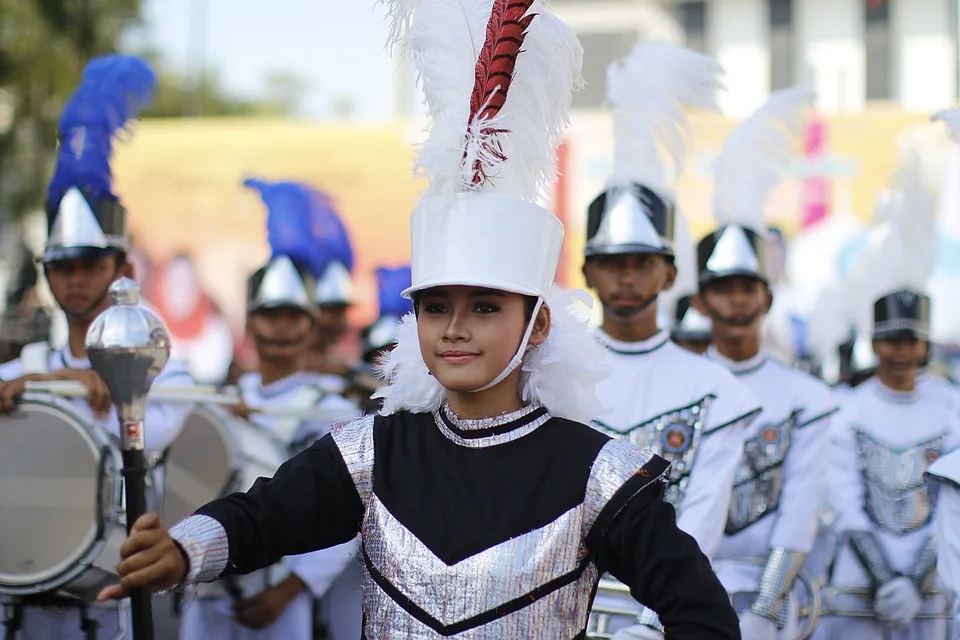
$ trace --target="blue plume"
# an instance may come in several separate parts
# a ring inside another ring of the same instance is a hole
[[[412,278],[411,268],[407,266],[393,268],[381,267],[376,270],[376,275],[378,284],[380,316],[391,315],[402,316],[413,311],[413,304],[411,300],[401,297],[401,292],[411,286]]]
[[[60,143],[55,171],[47,192],[48,204],[54,208],[67,190],[72,187],[80,188],[96,196],[115,197],[112,192],[112,174],[110,166],[113,139],[124,129],[128,121],[137,117],[141,110],[149,104],[157,82],[156,76],[146,61],[138,57],[116,54],[98,57],[90,61],[84,69],[81,82],[63,109],[58,128]]]
[[[310,193],[313,205],[312,213],[313,225],[313,234],[325,268],[332,262],[340,262],[352,273],[354,266],[354,255],[348,232],[340,216],[333,205],[332,199],[326,194],[312,187],[303,187]]]
[[[312,213],[313,206],[310,193],[299,183],[286,181],[272,183],[255,179],[246,179],[243,185],[258,191],[268,211],[267,220],[267,237],[271,252],[271,259],[281,256],[287,256],[300,266],[309,270],[315,277],[319,277],[326,264],[317,248],[313,234]]]

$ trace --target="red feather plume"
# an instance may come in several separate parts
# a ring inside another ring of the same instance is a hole
[[[505,131],[483,126],[482,122],[494,119],[504,105],[516,65],[527,31],[535,15],[529,12],[534,0],[494,0],[486,31],[485,41],[475,68],[475,83],[470,102],[469,131],[480,125],[480,138],[486,138],[486,152],[501,160],[507,160],[500,145],[492,136]],[[474,185],[482,184],[486,176],[478,159],[474,164]]]

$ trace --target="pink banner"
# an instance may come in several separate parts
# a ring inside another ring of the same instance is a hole
[[[829,193],[830,185],[828,177],[821,175],[810,175],[804,179],[802,190],[802,210],[801,227],[806,228],[825,218],[829,212]],[[808,166],[816,166],[820,164],[825,154],[827,134],[827,123],[818,117],[814,117],[805,127],[804,150]]]

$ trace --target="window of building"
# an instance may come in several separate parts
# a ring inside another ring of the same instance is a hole
[[[890,18],[889,3],[885,0],[864,0],[865,30],[864,38],[865,52],[866,100],[885,100],[892,98],[891,75],[891,50],[892,42],[890,30]]]
[[[584,51],[582,72],[586,85],[583,89],[574,92],[572,106],[576,108],[597,108],[605,105],[606,95],[606,70],[611,63],[627,55],[636,45],[638,37],[636,31],[624,32],[582,32],[578,35]]]
[[[770,85],[771,90],[779,90],[793,85],[795,81],[793,71],[794,66],[793,9],[793,0],[768,0],[769,23]]]
[[[707,1],[683,1],[676,6],[677,18],[685,32],[685,47],[703,53],[710,54],[707,33]]]

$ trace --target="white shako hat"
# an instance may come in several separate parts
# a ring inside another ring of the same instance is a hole
[[[594,418],[595,390],[577,390],[595,380],[596,363],[582,367],[589,380],[572,371],[563,372],[546,370],[575,364],[567,355],[576,351],[579,359],[599,346],[589,335],[586,316],[578,317],[566,308],[573,301],[559,298],[554,283],[563,241],[563,226],[555,215],[538,204],[556,177],[556,150],[562,140],[573,89],[580,83],[582,48],[573,30],[547,11],[542,0],[386,0],[393,23],[391,41],[403,41],[415,63],[431,123],[429,137],[419,150],[416,168],[429,184],[411,217],[412,285],[402,293],[408,298],[435,286],[461,285],[489,288],[536,297],[537,304],[515,357],[501,374],[476,392],[493,386],[522,365],[522,394],[527,401],[540,401],[554,415],[585,421]],[[397,336],[397,345],[378,368],[387,383],[376,395],[384,399],[382,413],[436,410],[446,392],[425,368],[417,341],[415,316],[405,317]],[[540,305],[549,304],[553,319],[550,336],[537,352],[528,351],[528,340]]]

